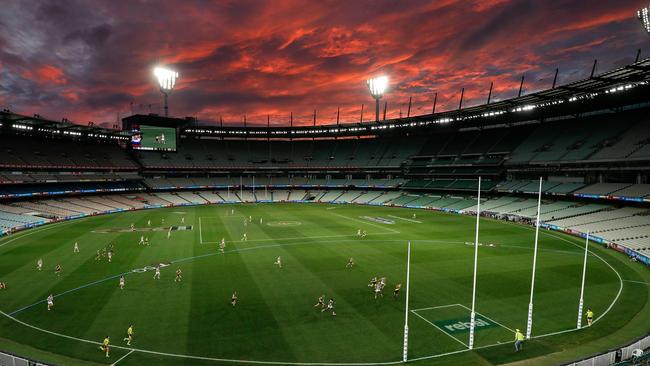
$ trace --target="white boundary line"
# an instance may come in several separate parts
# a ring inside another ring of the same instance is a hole
[[[244,360],[216,358],[200,356],[186,355],[163,352],[152,351],[150,350],[124,347],[123,346],[111,345],[111,348],[156,355],[209,361],[226,362],[245,364],[283,365],[326,366],[367,366],[390,365],[401,364],[403,361],[378,362],[356,363],[349,362],[349,363],[307,362],[291,362],[269,361]],[[32,329],[52,335],[62,337],[68,339],[101,346],[100,342],[75,337],[64,334],[46,330],[24,322],[14,317],[7,314],[0,310],[0,314],[22,325]]]
[[[29,229],[30,231],[21,235],[18,235],[0,244],[0,248],[14,241],[27,236],[44,231],[57,227],[58,227],[75,222],[84,218],[78,218],[80,219],[75,219],[68,222],[58,222],[48,223],[43,226],[45,227],[40,227]],[[52,225],[57,224],[59,225]],[[19,234],[21,233],[16,233]]]
[[[354,366],[359,365],[392,365],[402,363],[401,361],[370,363],[296,363],[286,362],[237,360],[221,359],[197,356],[182,355],[144,350],[127,348],[119,346],[111,346],[114,348],[173,357],[225,362],[258,364],[285,365],[337,365],[341,366],[348,365]],[[594,320],[594,324],[606,315],[613,307],[618,300],[622,292],[623,286],[623,279],[615,268],[595,252],[588,251],[602,261],[618,276],[620,284],[619,290],[614,300],[602,314]],[[99,342],[91,341],[49,331],[29,324],[21,321],[7,314],[0,310],[0,314],[25,326],[50,334],[84,342],[99,345]],[[408,360],[409,362],[442,357],[448,355],[457,354],[469,351],[469,349],[461,350],[421,357]],[[580,329],[573,328],[531,337],[532,338],[539,338],[576,331]],[[575,246],[580,246],[562,237],[548,232],[541,232],[544,234],[566,242]],[[42,230],[34,229],[35,231],[11,239],[0,245],[0,247],[5,245],[13,241],[36,232],[47,230],[48,228],[43,228]],[[498,343],[474,348],[474,350],[502,345],[505,343]],[[533,229],[506,222],[500,222],[531,230]],[[362,221],[341,215],[333,214],[335,215],[361,222]],[[58,227],[67,223],[60,223],[60,225],[54,225],[51,227]],[[362,222],[374,226],[373,224],[366,222]],[[382,227],[384,229],[394,231],[394,230]],[[398,230],[394,233],[400,233]]]
[[[133,348],[132,350],[127,353],[127,354],[123,356],[113,363],[112,362],[111,366],[114,366],[121,361],[130,355],[135,351]]]
[[[422,223],[422,221],[406,218],[401,217],[392,215],[386,215],[389,217],[402,220],[411,222],[416,223]]]
[[[458,342],[468,349],[469,349],[468,345],[455,337],[442,329],[427,319],[416,312],[412,310],[412,313],[430,325],[434,327],[444,334]],[[454,304],[451,306],[456,306],[460,304]]]
[[[623,280],[624,282],[628,282],[633,283],[646,285],[650,286],[650,283],[642,282],[643,281],[627,280]]]

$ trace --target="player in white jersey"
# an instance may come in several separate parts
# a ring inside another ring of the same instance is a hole
[[[144,235],[141,235],[140,241],[139,241],[138,245],[143,245],[145,244]]]
[[[276,265],[280,268],[282,268],[282,260],[281,256],[278,256],[275,262],[274,261],[274,265]]]
[[[112,250],[108,250],[107,254],[108,262],[110,263],[112,260],[113,253]]]
[[[249,222],[253,223],[252,222],[252,216],[249,215]]]
[[[370,284],[369,282],[368,287],[372,288],[374,290],[375,287],[378,281],[377,277],[373,277],[370,281]]]
[[[161,220],[161,224],[164,225],[165,224],[165,220],[163,217]]]
[[[47,298],[47,307],[48,311],[52,309],[54,305],[53,299],[54,301],[54,298],[52,294],[50,294]]]
[[[367,235],[367,233],[364,229],[361,234],[361,238],[365,238]]]
[[[151,225],[151,220],[149,219],[148,218],[147,225],[148,226],[150,227]]]
[[[170,239],[171,233],[171,228],[170,228],[167,233],[167,239]]]
[[[259,223],[262,224],[263,224],[263,218],[260,218]]]
[[[346,268],[351,268],[355,265],[353,257],[349,257],[348,261],[346,265]]]
[[[415,217],[417,217],[415,213],[414,212],[412,218],[415,219],[417,218]]]
[[[149,246],[150,244],[148,237],[145,237],[145,241],[144,244],[145,246]]]
[[[234,215],[234,209],[231,209],[231,215]]]
[[[181,219],[181,223],[183,223],[184,225],[185,221],[185,217],[183,216]]]
[[[357,234],[358,237],[360,237],[362,233],[362,230],[360,229],[358,229]]]
[[[75,242],[73,250],[73,253],[78,253],[80,252],[79,247],[77,242]]]
[[[222,254],[223,252],[224,254],[225,250],[226,245],[224,240],[223,239],[219,245],[219,250]]]
[[[130,225],[130,227],[131,231],[135,231],[135,227],[133,223]]]
[[[322,309],[321,312],[330,311],[331,311],[332,315],[335,316],[336,316],[336,314],[334,308],[334,304],[335,302],[333,298],[330,298],[330,299],[328,302],[327,306]]]
[[[246,219],[244,219],[243,224],[245,226],[247,226],[248,222]]]
[[[55,273],[57,277],[61,275],[60,274],[62,270],[62,269],[61,265],[57,264],[55,267]]]
[[[247,234],[245,233],[243,233],[243,237],[242,237],[241,241],[247,241],[248,237],[247,239]]]
[[[43,266],[43,261],[40,257],[37,261],[37,268],[40,272],[42,270]]]
[[[160,279],[160,265],[157,265],[155,269],[155,273],[153,277],[155,279]]]
[[[231,303],[233,307],[235,306],[238,298],[236,290],[231,296]]]
[[[125,285],[125,280],[124,276],[120,276],[119,281],[119,286],[122,291]]]

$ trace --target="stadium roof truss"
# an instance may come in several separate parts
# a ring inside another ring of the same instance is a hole
[[[204,126],[197,124],[195,119],[166,118],[155,115],[133,115],[123,119],[123,126],[134,123],[161,125],[180,128],[182,136],[189,136],[203,138],[233,138],[284,139],[372,136],[387,134],[406,134],[413,130],[448,124],[453,124],[461,128],[482,128],[490,125],[514,123],[556,116],[575,114],[600,108],[611,108],[642,102],[650,102],[650,58],[638,62],[578,81],[510,99],[438,113],[388,120],[379,122],[332,124],[311,126],[269,127],[258,124],[246,126]],[[110,140],[129,140],[132,132],[113,130],[91,125],[85,126],[72,123],[65,119],[61,122],[51,121],[36,115],[32,117],[15,114],[5,110],[0,113],[0,130],[9,130]],[[623,91],[622,98],[611,98],[611,94],[616,94]],[[607,103],[615,99],[617,104]],[[634,89],[640,93],[630,93]]]
[[[114,130],[104,128],[92,125],[87,126],[75,124],[65,120],[61,122],[48,120],[36,115],[32,117],[15,114],[8,111],[4,111],[0,113],[0,131],[4,130],[49,135],[56,137],[69,137],[90,138],[104,140],[130,140],[130,134],[124,131]]]

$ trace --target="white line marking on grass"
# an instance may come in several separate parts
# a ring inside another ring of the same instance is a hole
[[[367,221],[363,221],[358,219],[342,215],[334,213],[331,213],[332,215],[340,217],[345,219],[354,221],[358,222],[372,226],[380,228],[384,230],[390,231],[396,234],[400,234],[400,231],[399,231],[375,224],[371,223]]]
[[[641,281],[627,280],[623,280],[624,282],[628,282],[633,283],[646,285],[650,286],[650,283],[643,282]]]
[[[414,312],[428,310],[434,309],[451,307],[456,306],[462,306],[459,304],[447,304],[449,305],[444,305],[431,307],[421,308],[411,310],[411,312]]]
[[[201,217],[199,217],[199,230],[200,240],[200,244],[203,244],[204,243],[202,237],[202,228]]]
[[[389,217],[402,220],[411,222],[416,223],[422,223],[422,221],[406,218],[401,217],[392,215],[386,215]]]
[[[227,362],[245,364],[285,365],[322,366],[369,366],[392,365],[401,364],[403,361],[377,362],[358,363],[350,362],[333,363],[323,362],[292,362],[270,361],[243,360],[235,359],[228,359],[207,357],[160,352],[143,349],[131,348],[115,345],[110,345],[111,348],[162,356],[220,362]],[[47,330],[24,322],[7,314],[0,310],[0,314],[26,327],[48,334],[68,339],[95,345],[101,345],[100,342],[79,338]]]
[[[492,319],[485,315],[480,313],[477,311],[475,311],[475,313],[483,317],[508,330],[513,333],[515,333],[515,331],[513,329],[509,328],[498,322],[493,319]],[[471,312],[471,309],[466,306],[462,304],[457,304],[464,308]]]
[[[350,234],[346,235],[331,235],[319,236],[297,237],[273,238],[248,240],[244,242],[234,240],[230,242],[246,243],[247,242],[261,242],[272,241],[295,240],[305,240],[312,239],[331,238],[354,237],[356,237],[356,234]],[[390,235],[394,235],[394,233],[371,233],[366,236]],[[221,242],[213,241],[204,241],[203,244],[216,244]]]
[[[76,219],[73,221],[66,222],[62,223],[59,223],[59,225],[50,225],[53,224],[57,224],[55,223],[50,223],[43,225],[46,227],[39,227],[31,229],[27,229],[31,231],[24,234],[10,239],[0,244],[0,248],[14,241],[33,234],[52,229],[53,228],[57,228],[61,226],[75,222],[80,219]],[[13,234],[16,235],[21,233],[16,233],[18,234]]]
[[[416,312],[412,311],[414,315],[415,315],[423,320],[443,333],[456,341],[460,343],[465,347],[468,348],[468,345],[445,331],[433,323]]]
[[[114,366],[121,361],[131,354],[136,350],[132,349],[130,350],[132,351],[130,351],[125,355],[118,359],[118,360],[111,364],[111,366]]]
[[[598,317],[594,319],[593,324],[597,322],[607,314],[613,307],[620,297],[623,289],[623,280],[619,272],[608,262],[600,256],[593,251],[589,250],[588,252],[599,259],[609,267],[616,275],[618,277],[620,286],[617,294],[612,302],[604,312]],[[584,248],[582,244],[578,244],[571,241],[561,236],[555,234],[551,232],[540,231],[542,234],[553,237],[573,245],[579,248]],[[503,222],[503,224],[510,225],[533,231],[534,228],[528,227],[507,222]]]

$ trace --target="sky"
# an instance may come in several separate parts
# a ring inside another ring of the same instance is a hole
[[[374,103],[364,81],[373,76],[388,75],[390,85],[381,103],[387,102],[387,118],[405,116],[412,97],[411,115],[431,113],[434,97],[438,93],[436,112],[459,107],[461,88],[465,88],[463,106],[484,104],[492,81],[494,85],[493,101],[517,96],[521,75],[525,75],[524,94],[551,87],[555,68],[559,68],[558,85],[588,77],[594,60],[598,59],[597,73],[633,62],[639,47],[642,58],[650,57],[650,39],[636,18],[636,10],[647,3],[635,0],[463,0],[410,1],[404,0],[281,0],[267,1],[231,0],[223,1],[189,0],[170,1],[138,0],[2,0],[0,7],[0,106],[21,114],[39,114],[49,119],[109,125],[132,113],[162,113],[162,97],[151,70],[158,64],[173,68],[181,75],[169,101],[170,115],[178,117],[192,116],[205,123],[242,124],[245,117],[248,123],[289,124],[291,113],[295,124],[312,124],[315,110],[317,124],[335,123],[338,108],[341,122],[359,122],[364,104],[363,121],[374,120]]]

